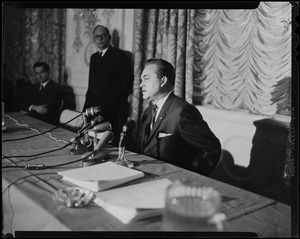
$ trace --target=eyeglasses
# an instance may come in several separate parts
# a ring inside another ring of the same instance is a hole
[[[100,35],[93,35],[93,38],[96,39],[104,38],[108,37],[108,34],[102,34]]]

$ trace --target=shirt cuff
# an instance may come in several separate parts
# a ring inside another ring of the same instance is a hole
[[[33,105],[31,105],[28,110],[30,111],[28,112],[32,111]]]

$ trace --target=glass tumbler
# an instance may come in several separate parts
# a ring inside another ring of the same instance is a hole
[[[180,181],[176,181],[167,188],[166,196],[166,200],[162,224],[162,229],[166,231],[208,231],[206,232],[215,231],[223,231],[224,227],[223,222],[225,219],[225,215],[219,212],[221,205],[221,198],[218,192],[211,187],[206,187],[200,186],[190,181],[182,180]]]

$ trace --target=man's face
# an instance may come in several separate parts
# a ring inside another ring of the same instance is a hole
[[[111,38],[109,34],[107,34],[106,30],[102,27],[97,27],[94,32],[93,36],[95,44],[97,45],[100,50],[102,50],[108,47],[110,43]]]
[[[149,101],[155,101],[159,97],[161,89],[161,79],[157,77],[156,70],[156,65],[149,65],[145,67],[141,75],[141,81],[140,86],[142,89],[143,99]]]
[[[43,66],[42,66],[38,67],[37,66],[34,70],[36,77],[37,80],[41,83],[46,82],[49,78],[49,74],[46,70],[45,71]]]

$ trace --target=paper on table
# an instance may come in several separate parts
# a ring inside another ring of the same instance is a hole
[[[102,199],[97,197],[94,201],[95,203],[111,214],[117,218],[122,222],[125,224],[129,223],[137,214],[137,210],[134,208],[128,208],[115,206],[104,202]]]
[[[63,171],[58,172],[58,174],[62,175],[64,180],[71,182],[76,185],[89,189],[96,192],[120,185],[122,184],[144,176],[143,172],[120,165],[116,164],[112,162],[105,162],[105,163],[93,165],[91,166]]]
[[[167,179],[159,179],[152,181],[138,184],[105,191],[97,193],[97,198],[100,197],[103,201],[112,205],[116,205],[117,206],[135,208],[150,209],[163,208],[165,205],[165,193],[167,188],[171,183],[171,181]]]
[[[143,214],[140,218],[149,216],[154,215],[158,213],[158,209],[164,208],[165,204],[165,196],[167,187],[172,183],[167,179],[160,179],[152,181],[115,189],[110,190],[97,193],[97,197],[94,202],[108,212],[117,218],[122,222],[126,224],[138,216],[138,209],[153,209],[153,213],[147,213]]]

